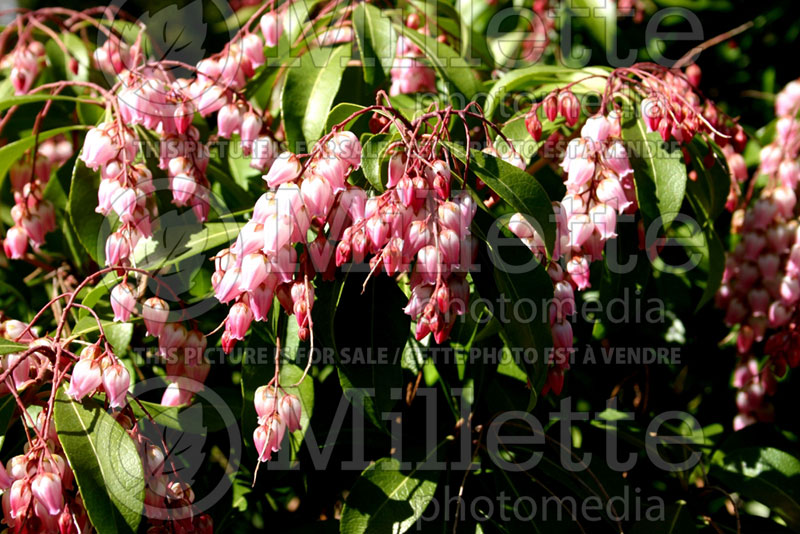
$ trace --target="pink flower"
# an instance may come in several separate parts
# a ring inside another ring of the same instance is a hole
[[[113,266],[120,265],[123,261],[128,259],[131,251],[127,237],[118,231],[109,235],[106,241],[105,250],[106,266]]]
[[[242,291],[252,291],[266,279],[269,273],[267,259],[261,252],[255,252],[246,255],[242,261],[241,274],[239,288]]]
[[[130,386],[130,375],[127,369],[118,362],[106,368],[103,372],[102,379],[103,385],[109,401],[109,405],[113,408],[122,408],[127,404],[126,395]]]
[[[189,384],[188,380],[183,377],[179,377],[176,381],[169,384],[162,396],[161,404],[165,406],[179,406],[189,404],[190,401],[194,393]]]
[[[260,117],[251,111],[247,111],[243,116],[240,130],[241,142],[244,155],[249,155],[251,152],[253,144],[261,132],[262,125],[262,121]]]
[[[292,182],[298,178],[302,171],[302,165],[296,155],[290,152],[282,152],[272,165],[268,173],[263,177],[266,181],[269,187],[274,187],[287,182]]]
[[[266,319],[273,301],[274,291],[274,286],[278,278],[271,274],[266,281],[250,292],[250,306],[256,321],[262,321]]]
[[[32,496],[28,479],[24,479],[16,480],[6,494],[3,495],[3,503],[8,502],[8,510],[4,505],[4,509],[11,519],[16,519],[24,516],[31,501]]]
[[[248,305],[243,302],[238,302],[232,306],[226,319],[226,331],[228,331],[233,339],[242,340],[250,325],[253,319],[253,314]]]
[[[13,226],[8,231],[6,237],[3,242],[4,254],[11,259],[19,259],[23,257],[27,249],[28,243],[28,239],[26,233],[20,226]]]
[[[260,22],[260,26],[266,46],[271,47],[275,47],[277,44],[283,30],[281,23],[281,21],[278,16],[274,11],[270,11],[261,17]]]
[[[149,335],[157,337],[162,333],[164,326],[167,321],[169,314],[169,308],[167,304],[163,299],[156,297],[151,297],[144,302],[142,310],[143,320]]]
[[[330,153],[339,159],[356,169],[360,168],[362,153],[362,147],[356,135],[349,131],[342,131],[334,134],[328,142],[327,147]]]
[[[242,49],[244,57],[251,63],[253,68],[257,68],[265,63],[264,47],[264,43],[258,35],[249,32],[242,40]]]
[[[184,326],[179,323],[167,323],[159,336],[159,352],[162,357],[171,357],[173,352],[177,349],[183,346],[187,338],[187,332]]]
[[[300,422],[302,410],[300,400],[295,396],[290,394],[285,396],[279,401],[278,412],[290,432],[300,430],[301,426]]]
[[[239,107],[233,103],[228,103],[219,110],[217,117],[217,124],[219,136],[225,138],[229,138],[240,130],[242,123],[242,116]]]
[[[612,238],[617,235],[615,231],[617,218],[617,212],[609,205],[600,203],[592,207],[589,212],[589,216],[595,228],[596,228],[603,240]]]
[[[573,345],[573,331],[571,325],[568,321],[564,320],[555,323],[552,327],[552,331],[554,348],[558,349],[571,348]]]
[[[276,410],[277,398],[274,386],[263,385],[256,389],[254,396],[254,404],[259,420],[269,418]]]
[[[311,217],[317,217],[325,219],[334,201],[332,188],[327,181],[316,175],[312,174],[304,179],[300,187],[303,201]]]
[[[253,142],[252,151],[252,156],[250,166],[255,169],[263,171],[274,162],[279,148],[276,142],[271,137],[265,136],[260,136]]]
[[[54,473],[44,472],[40,472],[32,479],[31,488],[34,497],[42,504],[49,514],[54,516],[59,514],[64,504],[62,483],[60,477]]]
[[[579,290],[582,290],[590,287],[590,273],[589,264],[586,258],[581,256],[574,256],[567,262],[567,271]]]
[[[96,361],[86,358],[78,361],[73,368],[70,383],[67,392],[69,396],[78,401],[98,388],[102,383],[102,375],[100,366]]]
[[[590,140],[596,143],[603,143],[609,136],[611,125],[610,121],[605,116],[599,115],[595,115],[595,116],[588,118],[581,130],[581,136]]]
[[[136,299],[130,286],[125,282],[121,282],[112,289],[111,294],[111,304],[114,315],[114,322],[127,322],[136,305]]]
[[[89,130],[86,135],[83,149],[79,158],[89,167],[95,170],[109,161],[117,155],[118,149],[114,144],[107,132],[108,123],[103,123]]]
[[[596,190],[596,195],[599,201],[613,208],[622,213],[631,203],[628,199],[620,181],[615,178],[605,178],[598,183]]]

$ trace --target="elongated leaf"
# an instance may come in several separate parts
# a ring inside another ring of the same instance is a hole
[[[410,318],[402,311],[408,299],[393,280],[384,276],[372,276],[362,295],[362,286],[366,275],[349,273],[344,281],[339,280],[334,284],[324,284],[317,289],[317,303],[314,307],[313,318],[316,332],[323,345],[335,348],[340,385],[347,399],[359,409],[363,409],[368,419],[378,428],[385,429],[385,423],[381,415],[391,410],[396,401],[391,398],[390,390],[402,386],[402,371],[400,364],[410,326]],[[352,328],[354,317],[360,320],[359,328]]]
[[[349,494],[342,513],[340,528],[341,534],[401,534],[411,528],[422,514],[432,498],[437,486],[439,471],[415,469],[404,471],[400,469],[400,462],[393,458],[381,458],[363,472]],[[438,446],[433,453],[439,450]]]
[[[330,112],[326,122],[325,131],[329,131],[336,125],[343,122],[353,114],[365,108],[363,106],[346,102],[343,102],[336,105]],[[344,129],[350,129],[354,121],[351,121],[344,125]]]
[[[382,192],[385,190],[381,173],[382,165],[387,147],[394,139],[391,134],[365,134],[361,139],[361,143],[363,148],[362,155],[362,170],[367,180],[377,191]]]
[[[768,506],[783,518],[794,531],[800,530],[800,460],[784,451],[769,447],[746,447],[727,452],[720,450],[714,455],[710,476],[719,480],[731,490]]]
[[[27,349],[27,345],[22,344],[14,342],[4,338],[0,338],[0,356],[7,354],[20,352]]]
[[[314,49],[300,57],[297,65],[288,66],[288,72],[281,99],[281,105],[289,150],[296,152],[306,152],[322,135],[332,105],[339,88],[350,52],[350,47],[345,44],[336,48]]]
[[[182,261],[198,257],[202,253],[235,240],[240,229],[244,225],[233,221],[228,222],[214,222],[206,223],[198,230],[196,224],[187,225],[183,228],[176,226],[161,229],[165,235],[168,230],[169,245],[152,240],[143,240],[134,253],[138,267],[148,269],[158,269],[176,264]]]
[[[606,74],[609,70],[598,67],[582,69],[573,69],[564,67],[547,65],[533,65],[529,67],[509,71],[495,82],[488,94],[484,108],[486,116],[491,118],[494,114],[505,95],[510,92],[522,90],[532,90],[542,85],[563,84],[583,79],[593,75]],[[582,89],[602,90],[605,83],[601,78],[589,78],[586,82],[572,86],[574,92],[580,93]]]
[[[542,230],[547,249],[552,252],[555,243],[556,231],[555,219],[550,199],[542,186],[534,177],[514,166],[496,157],[472,149],[470,153],[469,169],[473,172],[517,212],[521,213]],[[465,149],[451,143],[447,143],[448,148],[453,156],[463,163],[467,162]]]
[[[101,320],[102,327],[108,341],[111,345],[117,355],[121,355],[128,347],[132,338],[133,330],[133,323],[121,323]],[[89,315],[79,320],[73,329],[72,335],[77,336],[83,336],[90,334],[99,333],[100,328],[93,316]]]
[[[493,303],[505,301],[516,302],[532,299],[536,302],[548,302],[553,296],[553,284],[545,269],[539,264],[530,264],[534,260],[530,252],[518,238],[503,239],[507,243],[495,242],[487,237],[492,225],[496,223],[487,212],[477,211],[472,231],[487,245],[479,248],[479,269],[471,274],[477,290],[481,297]],[[544,308],[531,309],[531,316],[522,321],[520,313],[498,319],[501,337],[508,347],[518,350],[534,351],[530,358],[526,357],[520,363],[536,393],[543,386],[547,368],[547,352],[553,345],[551,332]]]
[[[16,401],[12,395],[5,395],[0,401],[0,449],[1,449],[5,440],[5,436],[14,413],[17,406]]]
[[[622,133],[633,170],[638,202],[647,225],[660,218],[664,228],[668,228],[671,222],[680,211],[686,190],[687,174],[680,150],[676,147],[676,143],[665,144],[657,132],[647,132],[643,119],[633,119],[628,121],[624,126]]]
[[[73,402],[61,388],[55,401],[54,419],[58,434],[66,456],[73,471],[85,506],[92,524],[99,534],[132,533],[136,531],[141,519],[144,500],[144,474],[140,458],[135,444],[123,427],[94,401],[86,399],[81,403]]]
[[[396,49],[397,35],[389,18],[383,15],[379,9],[369,4],[363,3],[357,6],[353,12],[353,25],[361,56],[364,79],[367,83],[371,84],[381,77],[377,75],[382,72],[382,76],[388,76],[394,59]]]
[[[35,136],[31,135],[8,144],[0,148],[0,188],[8,172],[12,165],[24,155],[27,150],[31,149],[34,145],[36,140]],[[76,130],[88,128],[80,124],[52,129],[39,133],[39,142],[61,134]],[[64,100],[69,100],[69,97],[63,97]],[[38,96],[36,95],[21,95],[24,96]]]
[[[78,102],[81,100],[91,100],[89,96],[81,98],[65,95],[54,95],[43,93],[32,94],[16,95],[0,100],[0,112],[5,110],[13,106],[23,105],[25,104],[49,101],[49,100]]]
[[[431,37],[427,36],[403,26],[395,26],[402,36],[408,38],[425,53],[425,57],[430,60],[434,68],[441,77],[452,85],[463,97],[465,102],[469,102],[481,89],[480,83],[468,62],[458,53],[448,46]]]
[[[76,160],[73,172],[68,203],[68,213],[74,229],[80,242],[93,260],[101,266],[105,261],[104,238],[109,229],[108,223],[103,215],[95,212],[93,208],[97,205],[97,193],[100,179],[99,174],[86,167],[82,160]]]
[[[586,27],[591,35],[600,45],[604,49],[608,52],[614,52],[616,47],[617,9],[615,5],[605,0],[571,0],[568,6],[576,11],[576,20]],[[566,23],[571,25],[571,21]]]

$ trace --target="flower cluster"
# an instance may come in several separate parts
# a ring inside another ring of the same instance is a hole
[[[0,63],[0,69],[10,69],[9,77],[15,92],[18,95],[27,93],[31,88],[38,75],[46,61],[44,45],[40,41],[31,40],[27,43],[21,41],[11,53],[4,55]]]
[[[73,472],[66,461],[53,424],[46,425],[46,411],[40,411],[35,422],[37,435],[24,454],[12,457],[6,464],[5,469],[0,463],[0,487],[3,491],[2,502],[4,521],[12,533],[76,534],[90,528],[89,519],[75,485]],[[45,426],[49,428],[46,435],[43,434]]]
[[[436,76],[433,68],[425,64],[421,58],[425,56],[420,49],[408,38],[402,35],[398,37],[396,53],[391,72],[392,84],[390,90],[390,95],[406,94],[420,92],[436,92]],[[421,27],[420,17],[415,13],[408,16],[405,22],[406,26],[413,31],[419,30],[422,34],[427,34],[427,27]]]
[[[469,291],[466,275],[477,253],[477,244],[469,229],[478,205],[466,190],[451,195],[451,169],[434,148],[433,143],[408,147],[398,146],[390,158],[387,190],[383,194],[351,204],[347,212],[347,223],[336,249],[336,266],[352,261],[359,264],[369,256],[372,271],[384,271],[390,275],[410,272],[411,297],[404,311],[416,321],[416,338],[421,339],[432,333],[437,343],[443,342],[449,335],[457,316],[466,313]]]
[[[79,359],[72,369],[70,383],[66,393],[75,400],[79,400],[88,395],[93,395],[97,390],[105,393],[109,406],[113,408],[123,408],[127,403],[126,398],[131,381],[129,372],[126,368],[113,353],[107,350],[102,350],[99,344],[87,346],[82,352]]]
[[[255,392],[254,404],[258,415],[258,425],[253,435],[253,439],[258,455],[259,461],[266,461],[270,459],[272,453],[280,450],[281,443],[286,431],[293,432],[301,429],[301,423],[302,407],[299,399],[295,396],[284,392],[280,389],[276,389],[273,385],[265,385],[258,388]]]
[[[348,199],[353,195],[346,187],[346,176],[361,164],[361,145],[353,133],[344,131],[333,134],[326,143],[319,145],[313,156],[304,163],[293,153],[285,152],[277,158],[264,178],[271,190],[257,201],[251,220],[243,227],[235,243],[217,255],[212,283],[219,301],[233,303],[225,323],[222,347],[229,352],[238,340],[242,340],[252,321],[262,321],[266,319],[275,296],[290,315],[295,314],[302,339],[306,338],[310,324],[310,315],[314,300],[314,289],[310,280],[316,271],[325,272],[333,256],[323,231],[326,224],[337,225],[336,217],[342,210],[342,203],[353,205]],[[306,249],[299,258],[295,244],[305,245]],[[317,236],[312,239],[308,237],[310,229]],[[302,266],[296,273],[298,263]]]
[[[733,232],[741,234],[739,243],[727,258],[723,281],[716,298],[717,306],[724,309],[726,325],[738,327],[736,345],[739,359],[734,377],[734,385],[738,390],[736,401],[739,412],[733,424],[738,429],[758,421],[770,421],[774,416],[774,408],[766,397],[775,394],[778,377],[783,376],[788,368],[800,364],[796,329],[800,298],[800,229],[798,226],[796,189],[800,180],[800,122],[795,118],[800,105],[800,82],[789,83],[778,96],[776,103],[777,125],[775,139],[761,150],[758,174],[769,178],[758,198],[745,209],[735,212]],[[764,351],[769,357],[761,368],[754,356],[755,344],[766,339]],[[778,331],[770,335],[770,328]]]
[[[620,138],[620,125],[617,116],[596,115],[587,119],[581,129],[580,135],[568,143],[561,166],[566,174],[565,182],[567,193],[561,201],[553,204],[557,229],[556,241],[549,265],[548,271],[555,286],[555,296],[549,312],[555,355],[544,390],[560,393],[563,384],[563,372],[568,365],[565,351],[571,349],[573,341],[572,329],[568,317],[574,313],[574,290],[584,290],[590,286],[590,263],[601,259],[605,242],[616,236],[617,214],[636,212],[638,208],[631,168],[626,150]],[[544,239],[541,234],[523,214],[515,214],[509,222],[509,229],[527,245],[539,261],[548,264]],[[554,120],[558,112],[570,122],[578,121],[572,103],[574,95],[558,97],[550,95],[543,105],[549,120]],[[536,126],[537,117],[534,110],[527,120]],[[565,267],[558,264],[563,257]]]
[[[12,259],[19,259],[23,257],[30,243],[36,250],[44,243],[46,234],[56,228],[55,212],[51,202],[43,198],[44,189],[52,174],[72,156],[73,151],[72,142],[62,137],[56,137],[43,142],[36,151],[36,158],[31,158],[30,153],[13,163],[9,170],[10,181],[15,203],[11,210],[11,215],[15,225],[9,229],[3,243],[6,256]]]

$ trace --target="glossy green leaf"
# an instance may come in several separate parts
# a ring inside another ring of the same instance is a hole
[[[422,514],[430,502],[436,489],[440,471],[420,469],[401,469],[399,460],[392,458],[381,458],[365,470],[356,482],[347,498],[342,513],[340,528],[341,534],[401,534],[409,530]],[[438,451],[438,446],[433,452]]]
[[[5,436],[17,407],[16,399],[11,395],[6,395],[0,399],[0,450],[5,442]]]
[[[476,150],[470,150],[469,169],[478,177],[515,211],[524,214],[535,227],[541,228],[548,251],[552,251],[555,243],[556,231],[555,219],[550,199],[541,184],[531,175],[500,159]],[[447,146],[453,156],[464,164],[466,161],[466,153],[464,149],[449,142]]]
[[[129,347],[133,333],[133,324],[108,321],[101,320],[101,324],[107,340],[117,355],[121,355]],[[91,334],[99,333],[100,328],[93,316],[89,315],[79,320],[74,327],[72,333],[73,336],[84,336]]]
[[[347,399],[359,409],[363,409],[368,419],[378,428],[386,428],[381,415],[390,411],[396,402],[391,396],[391,389],[402,387],[402,371],[400,364],[410,325],[410,318],[402,311],[408,299],[393,280],[384,276],[373,276],[362,291],[365,275],[349,273],[344,281],[318,286],[313,318],[318,338],[325,345],[336,349],[337,367],[340,384]],[[359,319],[359,328],[352,328],[354,317]],[[385,358],[385,363],[377,364],[371,363],[378,358]]]
[[[565,67],[538,64],[524,68],[511,70],[496,81],[487,95],[484,110],[486,117],[493,117],[504,97],[510,92],[525,90],[529,91],[543,85],[564,84],[581,80],[593,75],[607,74],[608,70],[601,67],[595,67],[583,69],[573,69]],[[581,87],[599,91],[603,89],[605,82],[602,78],[588,78],[585,83],[572,86],[574,92],[580,92]]]
[[[343,122],[357,112],[364,109],[364,106],[359,105],[346,102],[342,102],[333,107],[329,114],[326,122],[325,131],[331,131],[333,127]],[[349,129],[358,118],[356,118],[343,125],[344,128]]]
[[[135,533],[142,517],[144,498],[144,474],[140,457],[135,444],[123,427],[98,404],[89,398],[80,403],[72,401],[61,387],[55,401],[54,420],[60,441],[73,472],[85,506],[92,524],[99,534]]]
[[[575,18],[564,22],[571,25],[575,21],[584,26],[595,40],[607,52],[615,52],[616,47],[617,13],[617,6],[605,0],[571,0],[568,6],[575,11]]]
[[[395,137],[390,134],[366,134],[361,137],[362,151],[362,171],[367,180],[377,192],[383,192],[385,188],[381,172],[383,162],[386,157],[386,150],[390,144],[394,141]]]
[[[361,56],[364,80],[370,84],[381,78],[378,74],[381,70],[383,76],[388,76],[393,62],[396,50],[397,35],[388,16],[384,15],[378,8],[369,4],[363,3],[356,6],[352,16],[353,25]]]
[[[794,531],[800,530],[800,460],[788,453],[771,447],[746,447],[730,451],[720,450],[714,455],[710,476],[720,481],[731,490],[747,498],[756,500],[769,507],[783,518]]]
[[[0,338],[0,356],[7,354],[21,352],[28,348],[27,345],[22,344],[14,342],[4,338]]]
[[[667,228],[681,209],[686,189],[687,175],[681,152],[674,142],[664,143],[657,132],[647,132],[643,119],[632,118],[623,126],[622,137],[625,142],[633,172],[639,206],[647,225],[661,218],[662,227]]]
[[[461,55],[445,44],[438,41],[430,36],[426,36],[418,32],[405,27],[395,26],[398,31],[421,49],[425,53],[425,57],[430,61],[437,72],[445,81],[449,82],[465,101],[469,102],[481,89],[481,85],[473,70],[465,59]],[[454,93],[451,88],[450,93]]]
[[[346,64],[350,56],[350,46],[344,45],[334,48],[313,49],[299,58],[297,64],[288,66],[288,72],[281,99],[281,105],[287,142],[289,150],[298,153],[306,152],[323,134],[327,119],[340,85]]]
[[[74,229],[80,242],[93,260],[101,266],[105,261],[105,235],[110,229],[109,224],[104,216],[94,211],[93,207],[97,205],[97,193],[100,180],[99,173],[87,168],[81,160],[77,160],[73,169],[72,182],[68,202],[68,213]]]
[[[10,167],[25,154],[25,152],[32,148],[36,142],[35,136],[31,135],[0,147],[0,185],[1,187]],[[86,126],[80,125],[62,127],[40,132],[38,138],[40,142],[58,135],[73,131],[87,128]],[[39,96],[37,95],[23,95],[15,98],[21,98],[25,96]],[[31,100],[32,101],[41,101],[47,99]],[[63,100],[69,100],[69,97],[64,97]]]

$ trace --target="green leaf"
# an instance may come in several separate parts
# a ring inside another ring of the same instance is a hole
[[[382,165],[386,155],[386,150],[396,137],[391,134],[364,134],[360,140],[363,148],[362,153],[362,170],[367,180],[377,192],[383,192],[385,188],[381,173]]]
[[[9,425],[14,414],[17,406],[15,398],[11,395],[5,395],[0,401],[0,450],[5,442],[5,435],[9,427]]]
[[[115,354],[120,355],[129,347],[133,333],[133,324],[107,321],[101,320],[101,324],[106,335],[107,340],[114,350]],[[94,317],[90,315],[80,319],[73,329],[72,336],[84,336],[92,333],[99,332],[99,327]]]
[[[664,228],[668,228],[671,222],[680,211],[686,189],[687,173],[680,150],[675,142],[664,143],[657,132],[647,132],[643,118],[632,118],[623,126],[622,135],[633,170],[638,202],[647,226],[660,217]]]
[[[436,489],[439,475],[439,471],[415,468],[410,470],[402,470],[399,461],[393,458],[382,458],[363,471],[347,498],[342,513],[340,528],[340,534],[402,534],[414,525],[430,502]],[[434,454],[441,448],[441,443],[430,455]]]
[[[143,241],[141,247],[137,246],[134,256],[138,267],[150,270],[159,269],[176,264],[182,261],[194,258],[207,251],[231,242],[235,240],[243,224],[231,221],[232,222],[212,222],[204,224],[199,231],[196,224],[187,224],[182,233],[180,227],[174,226],[169,228],[169,246],[153,240]]]
[[[555,243],[556,233],[555,219],[551,202],[542,185],[531,175],[500,159],[476,150],[470,150],[469,169],[485,183],[516,211],[526,216],[535,228],[541,229],[548,251],[552,252]],[[447,143],[446,145],[454,157],[463,163],[466,163],[466,151],[453,143]]]
[[[615,52],[617,40],[616,38],[617,20],[617,6],[606,0],[570,0],[569,7],[576,10],[576,15],[575,20],[579,21],[607,53]],[[568,20],[565,24],[572,24],[572,20]]]
[[[330,112],[326,122],[325,131],[331,131],[334,126],[341,123],[357,112],[364,109],[364,106],[347,102],[343,102],[336,105]],[[344,125],[343,124],[344,129],[349,129],[358,118],[356,118]],[[359,117],[363,117],[362,113]]]
[[[167,428],[195,434],[204,434],[221,430],[228,426],[216,407],[202,394],[195,397],[191,405],[171,406],[165,406],[160,404],[138,400],[129,404],[135,415],[140,419],[145,419]]]
[[[52,100],[59,101],[79,102],[82,100],[93,100],[89,96],[80,98],[66,95],[56,95],[41,93],[34,94],[14,95],[0,100],[0,113],[13,106],[17,106],[32,103],[44,102]],[[41,132],[40,137],[43,135],[47,132]],[[74,130],[77,127],[69,127]],[[85,126],[77,126],[82,128]]]
[[[80,160],[76,160],[73,170],[72,180],[68,202],[68,213],[74,229],[80,242],[93,260],[101,266],[105,263],[104,239],[106,231],[110,231],[106,217],[94,211],[93,207],[97,205],[97,193],[100,180],[99,173],[91,170]]]
[[[424,53],[426,59],[430,61],[440,77],[448,82],[460,93],[466,103],[472,100],[481,89],[481,84],[470,65],[461,55],[445,44],[440,42],[431,36],[427,36],[403,26],[395,25],[396,29],[402,36],[407,38],[420,48]]]
[[[753,499],[769,507],[776,513],[781,516],[794,531],[800,530],[800,460],[784,451],[769,447],[747,447],[730,451],[718,450],[712,459],[711,477],[720,481],[731,490],[746,498]]]
[[[349,401],[359,408],[363,408],[368,419],[378,428],[385,429],[385,422],[381,416],[391,410],[396,401],[391,397],[390,389],[402,387],[401,357],[409,331],[411,318],[402,311],[408,299],[392,278],[376,275],[370,278],[363,293],[362,288],[366,275],[350,273],[345,279],[334,284],[324,284],[317,288],[317,303],[314,307],[314,318],[315,331],[324,346],[332,347],[336,350],[337,369],[342,390]],[[374,364],[371,360],[382,357],[387,360],[383,364]],[[358,318],[359,328],[352,328],[354,318]],[[371,396],[366,394],[366,390],[373,390]]]
[[[393,62],[396,50],[397,35],[392,25],[390,18],[382,14],[381,10],[369,4],[361,3],[354,9],[352,19],[362,61],[364,80],[371,85],[380,77],[376,75],[381,68],[383,76],[388,76]]]
[[[30,149],[34,146],[36,140],[35,136],[31,135],[0,147],[0,187],[1,187],[9,169],[18,160]],[[76,125],[52,129],[39,133],[39,142],[61,134],[80,129],[86,129],[87,127],[83,125]],[[2,111],[2,106],[8,101],[0,101],[0,111]],[[38,96],[36,95],[23,95],[15,98],[21,98],[27,96]],[[71,97],[63,97],[64,100],[69,100]]]
[[[486,117],[492,117],[507,93],[520,90],[531,90],[541,85],[564,84],[577,81],[592,75],[600,75],[609,73],[607,68],[595,67],[578,70],[564,67],[547,65],[533,65],[525,68],[511,70],[496,81],[487,95],[484,110]],[[605,80],[601,78],[591,78],[585,82],[573,86],[573,92],[580,92],[581,86],[587,90],[593,89],[599,92],[604,88]]]
[[[54,419],[60,442],[75,476],[83,501],[92,524],[99,534],[135,533],[141,520],[144,501],[144,473],[136,445],[122,426],[91,399],[86,399],[81,403],[73,402],[61,387],[55,402]]]
[[[17,343],[4,338],[0,338],[0,356],[13,353],[22,352],[28,348],[28,346],[23,344]]]
[[[343,74],[350,55],[350,46],[344,45],[334,48],[313,49],[299,58],[297,64],[288,66],[288,73],[281,98],[281,104],[288,147],[292,152],[306,152],[321,136],[324,130],[329,112],[339,89]]]
[[[485,212],[478,210],[472,230],[487,245],[479,248],[479,262],[481,269],[471,274],[477,290],[481,297],[493,303],[502,301],[517,302],[533,298],[542,302],[548,302],[553,296],[553,283],[543,266],[539,264],[529,268],[523,266],[534,260],[530,251],[517,237],[504,239],[505,243],[487,239],[491,225],[500,224]],[[495,317],[499,324],[501,338],[508,347],[535,351],[535,358],[524,358],[520,361],[527,376],[533,386],[533,392],[540,391],[546,377],[547,363],[547,350],[553,347],[551,331],[544,310],[536,309],[531,317],[522,319],[522,314],[510,314],[503,319]]]

